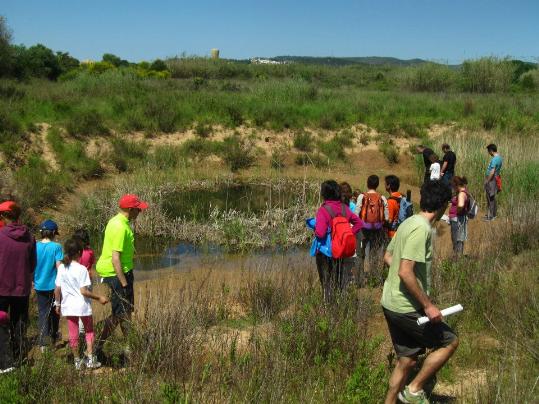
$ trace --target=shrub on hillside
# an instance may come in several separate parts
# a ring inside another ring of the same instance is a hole
[[[389,140],[385,140],[379,145],[379,149],[383,154],[386,159],[389,163],[390,164],[395,164],[399,162],[399,150],[398,148],[390,138]]]
[[[527,91],[534,91],[538,89],[539,89],[539,69],[535,69],[527,72],[522,75],[519,82],[521,88]]]
[[[229,167],[232,172],[235,172],[253,166],[256,160],[256,153],[254,145],[240,137],[235,135],[228,137],[223,141],[222,158]]]
[[[88,109],[80,109],[75,111],[68,120],[66,124],[66,129],[69,134],[73,136],[80,136],[99,135],[108,134],[109,130],[105,125],[103,116],[95,109],[90,108]]]
[[[302,131],[295,134],[293,140],[293,146],[298,150],[304,152],[311,152],[314,147],[314,141],[313,137],[311,133],[307,131]]]
[[[463,63],[461,68],[462,86],[464,91],[479,93],[506,92],[510,88],[513,78],[515,67],[510,61],[504,59],[500,59],[492,57],[488,57],[475,60],[468,60]]]
[[[448,90],[456,81],[456,73],[447,66],[434,63],[426,63],[415,67],[410,67],[405,76],[405,86],[412,91],[439,92]]]

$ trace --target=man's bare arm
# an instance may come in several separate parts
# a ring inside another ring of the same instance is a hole
[[[438,308],[432,303],[427,295],[419,285],[414,272],[415,261],[401,259],[399,269],[398,275],[405,285],[409,293],[420,303],[429,319],[433,322],[438,322],[442,320],[442,315]]]
[[[444,161],[441,169],[441,175],[443,175],[446,171],[448,164],[448,162],[446,161]]]
[[[127,281],[123,272],[121,264],[121,253],[117,251],[112,251],[112,263],[117,276],[123,288],[127,286]]]

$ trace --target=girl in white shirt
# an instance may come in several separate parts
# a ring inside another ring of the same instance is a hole
[[[429,160],[431,161],[430,172],[430,179],[431,181],[435,181],[440,180],[441,176],[441,168],[439,160],[439,157],[434,153],[430,155]]]
[[[55,300],[56,313],[61,315],[67,318],[69,335],[69,343],[74,356],[74,362],[77,370],[81,369],[83,365],[89,368],[99,368],[101,365],[97,360],[93,352],[94,335],[91,303],[91,299],[97,300],[103,305],[109,302],[106,297],[98,295],[90,291],[88,287],[92,284],[86,267],[78,263],[78,259],[81,257],[84,246],[78,239],[72,238],[67,240],[64,246],[64,258],[63,263],[59,266],[56,279]],[[80,359],[78,346],[79,342],[79,318],[85,326],[87,347],[86,358],[84,362]]]

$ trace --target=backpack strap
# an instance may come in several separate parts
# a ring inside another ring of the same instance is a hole
[[[342,213],[342,217],[346,218],[346,205],[343,203],[341,203]]]
[[[326,205],[324,205],[324,207],[329,214],[331,218],[335,218],[336,216],[335,212],[333,210],[330,206]]]

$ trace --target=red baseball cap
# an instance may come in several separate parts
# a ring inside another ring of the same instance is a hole
[[[15,202],[11,201],[6,201],[2,203],[0,203],[0,212],[11,212],[17,205]]]
[[[148,204],[147,203],[140,200],[139,197],[133,194],[127,194],[123,196],[122,196],[119,201],[119,207],[123,209],[135,208],[143,210],[148,208]]]

